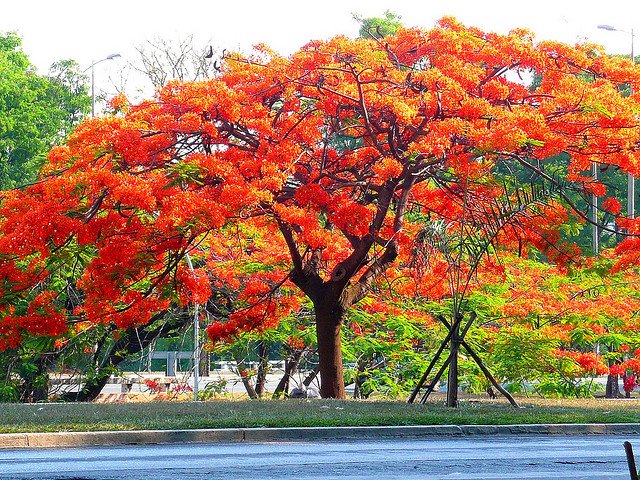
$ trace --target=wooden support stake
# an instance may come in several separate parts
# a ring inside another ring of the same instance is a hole
[[[436,384],[442,376],[445,370],[449,366],[451,359],[450,355],[440,368],[432,381],[427,388],[421,400],[420,404],[425,404],[429,396],[432,392]]]
[[[498,391],[506,398],[507,398],[511,405],[517,408],[520,408],[519,405],[510,393],[503,388],[496,380],[491,373],[484,364],[480,358],[471,348],[464,340],[461,343],[471,356],[487,378]]]
[[[436,363],[449,342],[454,332],[450,331],[446,337],[441,344],[439,348],[420,380],[412,392],[408,400],[408,403],[413,403],[419,392],[422,387],[426,381],[429,375],[435,366]]]
[[[453,327],[442,315],[438,315],[437,318],[448,330],[448,334],[442,342],[440,346],[420,380],[412,392],[408,400],[408,403],[413,403],[419,394],[429,375],[434,368],[437,362],[454,335],[454,326],[461,321],[461,319],[456,321]],[[438,381],[441,377],[444,369],[451,361],[450,355],[445,363],[445,367],[440,369],[442,372],[439,371],[435,378],[428,387],[420,402],[424,404]],[[472,312],[467,323],[459,337],[463,339],[476,317],[476,313]]]

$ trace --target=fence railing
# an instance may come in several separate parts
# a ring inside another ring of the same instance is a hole
[[[166,360],[165,376],[170,377],[175,377],[178,372],[191,370],[191,367],[185,370],[180,370],[180,365],[179,360],[194,360],[193,352],[187,351],[154,351],[149,354],[149,360],[148,365],[151,366],[151,360]],[[231,361],[211,361],[210,370],[215,371],[232,371],[236,366],[235,362]],[[268,361],[270,370],[284,370],[284,360],[276,360],[274,361]],[[259,362],[245,362],[246,367],[251,369],[259,367]]]

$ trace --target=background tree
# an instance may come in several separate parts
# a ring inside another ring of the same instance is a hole
[[[5,33],[0,38],[0,188],[5,189],[24,185],[35,180],[47,152],[54,144],[64,141],[76,126],[88,113],[91,100],[87,93],[86,78],[80,71],[77,63],[71,60],[64,60],[54,63],[46,76],[38,76],[21,47],[21,40],[15,33]],[[34,339],[26,342],[19,349],[0,353],[0,360],[6,373],[4,381],[0,381],[8,398],[41,400],[46,398],[48,389],[48,368],[56,363],[53,342],[41,339]]]
[[[62,61],[54,64],[48,76],[38,76],[21,47],[21,40],[15,33],[8,33],[0,38],[0,188],[5,189],[16,187],[34,180],[47,152],[54,144],[63,140],[88,111],[90,102],[83,76],[79,72],[77,63],[70,61]]]
[[[91,104],[91,99],[88,90],[88,78],[81,72],[79,64],[73,60],[61,60],[52,64],[47,75],[49,86],[47,93],[47,99],[53,109],[57,107],[59,124],[57,134],[53,139],[55,145],[65,141],[79,123],[87,117]]]
[[[549,368],[550,364],[559,359],[580,366],[582,374],[609,373],[606,392],[606,397],[617,397],[618,376],[626,375],[625,361],[636,348],[639,330],[637,316],[640,309],[636,268],[622,272],[611,270],[615,258],[612,251],[605,251],[597,263],[564,271],[555,266],[521,261],[512,263],[502,306],[498,310],[498,325],[505,327],[504,338],[508,338],[510,329],[520,330],[519,336],[523,334],[544,340],[547,348],[553,349],[553,354],[539,357],[536,363],[543,366],[532,368],[529,374],[555,372],[557,378],[562,378],[554,368]],[[567,394],[574,385],[576,393],[585,386],[577,384],[581,374],[573,378],[563,378]],[[546,377],[541,385],[551,391],[554,383],[553,378]]]
[[[362,17],[354,13],[353,18],[360,24],[359,33],[359,37],[364,38],[377,38],[379,39],[390,35],[394,35],[399,29],[403,27],[400,16],[388,10],[384,12],[384,17]]]
[[[135,48],[139,55],[139,64],[132,64],[133,68],[137,70],[148,78],[156,89],[167,84],[170,80],[189,81],[195,81],[210,78],[217,73],[215,66],[219,56],[213,49],[209,42],[202,45],[196,44],[193,34],[173,41],[157,38],[149,41]]]
[[[220,66],[220,52],[214,49],[210,40],[204,41],[197,39],[191,34],[183,37],[169,38],[157,37],[135,46],[136,54],[116,74],[111,76],[112,89],[117,93],[128,92],[131,98],[148,98],[156,90],[173,80],[188,81],[195,81],[211,78],[217,74]]]
[[[443,216],[436,211],[431,211],[438,216],[429,220],[416,238],[414,267],[418,276],[433,268],[420,263],[443,263],[452,309],[449,321],[442,315],[436,317],[449,329],[445,340],[408,401],[413,401],[434,367],[444,347],[449,346],[449,355],[427,388],[422,401],[426,400],[443,373],[448,367],[447,394],[447,405],[454,408],[458,403],[458,352],[462,346],[473,359],[493,386],[517,406],[510,394],[500,386],[477,353],[464,339],[477,317],[477,312],[469,309],[468,297],[478,281],[480,270],[493,271],[494,275],[501,276],[501,268],[496,266],[508,245],[537,245],[542,249],[546,248],[546,236],[554,230],[555,225],[551,224],[551,232],[544,225],[546,220],[564,209],[554,201],[551,188],[524,187],[517,185],[513,191],[487,182],[486,176],[477,177],[468,175],[458,186],[459,191],[449,196],[448,214]],[[532,230],[531,223],[537,223],[537,227]]]

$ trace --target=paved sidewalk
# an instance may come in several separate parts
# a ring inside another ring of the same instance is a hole
[[[80,447],[87,446],[192,443],[267,442],[283,442],[315,440],[337,440],[389,438],[440,436],[495,435],[640,435],[640,423],[632,424],[541,424],[519,425],[465,425],[341,427],[254,428],[209,429],[193,430],[158,430],[34,433],[0,434],[0,449],[34,448],[45,447]]]

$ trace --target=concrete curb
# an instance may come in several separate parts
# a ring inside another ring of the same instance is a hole
[[[402,437],[412,437],[494,435],[640,435],[640,423],[628,424],[540,424],[518,425],[458,425],[341,427],[245,428],[186,430],[156,430],[38,433],[0,434],[0,449],[72,447],[125,445],[143,445],[185,443],[271,442],[321,440],[347,440]]]

